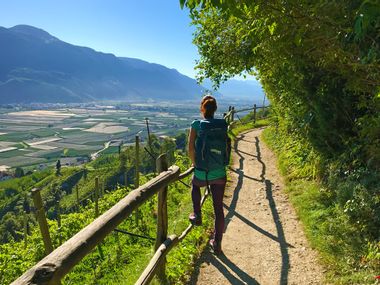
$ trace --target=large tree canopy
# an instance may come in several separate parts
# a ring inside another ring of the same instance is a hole
[[[197,28],[194,37],[194,42],[198,47],[201,57],[197,64],[199,79],[210,78],[217,85],[232,76],[247,71],[258,76],[270,100],[278,119],[282,130],[300,135],[311,143],[313,147],[329,157],[341,153],[354,145],[360,144],[358,148],[367,158],[371,157],[380,162],[380,120],[379,116],[380,56],[380,3],[375,0],[334,1],[280,0],[180,0],[181,5],[189,7],[193,23]]]

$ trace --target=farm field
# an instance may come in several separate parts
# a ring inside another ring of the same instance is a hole
[[[58,159],[69,158],[63,160],[75,164],[75,158],[86,157],[91,157],[91,154],[103,149],[106,143],[110,142],[114,145],[122,142],[127,144],[134,142],[136,133],[140,135],[142,142],[147,138],[146,117],[149,121],[150,133],[158,135],[176,135],[180,131],[185,131],[193,120],[199,116],[198,105],[158,103],[141,103],[118,106],[99,106],[49,109],[45,110],[0,110],[0,167],[26,167],[30,170],[43,168],[54,165]],[[107,153],[116,152],[118,147],[107,148]],[[224,107],[220,110],[225,111],[228,107]]]

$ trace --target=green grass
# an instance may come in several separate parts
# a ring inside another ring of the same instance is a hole
[[[109,147],[100,154],[104,155],[113,154],[117,154],[119,149],[117,146],[111,146]]]
[[[25,131],[13,131],[4,135],[0,135],[0,141],[8,141],[21,142],[25,140],[29,140],[35,138],[39,138],[50,137],[54,136],[57,130],[48,128],[40,128],[42,129],[33,130],[31,131],[26,129]]]
[[[5,141],[20,142],[24,140],[26,140],[32,138],[32,137],[29,132],[11,132],[13,133],[9,133],[0,136],[0,141]]]
[[[345,207],[340,206],[336,200],[335,189],[330,189],[325,185],[315,179],[321,159],[306,148],[302,150],[301,143],[293,140],[279,137],[274,128],[267,128],[263,134],[264,141],[277,153],[279,168],[286,179],[286,191],[299,217],[303,224],[306,235],[312,247],[318,250],[322,262],[327,270],[326,282],[336,284],[375,284],[374,276],[380,273],[380,254],[371,258],[366,258],[377,249],[370,249],[368,244],[369,240],[364,231],[360,231],[357,225],[353,223],[345,212]],[[380,253],[380,243],[378,249]]]
[[[0,158],[0,165],[4,164],[12,167],[16,167],[20,166],[24,167],[26,166],[37,165],[41,163],[45,163],[47,161],[46,160],[42,158],[38,158],[19,156],[14,156],[16,157],[4,158]]]
[[[22,151],[18,149],[14,149],[16,150],[12,150],[0,153],[0,159],[8,158],[12,158],[18,156],[22,156],[28,153],[29,153],[33,152],[28,150],[26,151]]]
[[[231,124],[230,129],[230,134],[234,137],[243,132],[249,130],[256,128],[267,126],[269,124],[269,120],[267,119],[260,119],[255,122],[257,123],[255,123],[252,121],[246,121],[243,117],[241,121],[235,121]]]
[[[54,149],[50,151],[46,151],[48,152],[42,154],[40,157],[43,158],[50,160],[52,160],[60,158],[63,152],[63,150],[61,149]]]

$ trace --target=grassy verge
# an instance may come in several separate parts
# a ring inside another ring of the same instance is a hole
[[[269,120],[267,119],[260,119],[255,122],[257,123],[253,123],[252,119],[248,121],[245,116],[239,121],[235,121],[231,124],[230,129],[230,135],[231,133],[232,137],[236,137],[239,134],[245,131],[261,127],[266,126],[269,124]]]
[[[361,204],[376,200],[376,196],[368,199],[360,198],[360,203],[356,204],[359,198],[355,196],[361,194],[359,186],[365,188],[366,184],[359,180],[350,180],[350,177],[335,179],[335,183],[332,183],[332,175],[322,183],[315,178],[321,171],[322,165],[320,157],[306,148],[302,148],[305,144],[293,138],[281,137],[274,128],[267,128],[263,134],[264,141],[277,153],[279,168],[286,179],[286,191],[304,226],[306,235],[312,247],[320,253],[321,259],[327,270],[326,282],[336,284],[379,284],[374,277],[380,274],[380,245],[379,240],[380,234],[376,240],[376,232],[369,227],[376,221],[366,221],[366,215],[372,219],[376,219],[376,205]],[[380,185],[374,181],[368,189],[373,189]]]

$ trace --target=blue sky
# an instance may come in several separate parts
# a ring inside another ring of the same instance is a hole
[[[59,1],[45,0],[0,0],[0,26],[8,28],[18,24],[28,24],[42,29],[64,41],[77,45],[87,46],[99,51],[111,53],[120,56],[139,58],[151,62],[159,63],[171,68],[175,68],[182,73],[192,77],[196,76],[193,69],[194,62],[198,57],[197,49],[192,43],[192,33],[195,28],[190,26],[190,19],[186,10],[180,10],[179,0],[85,0],[63,0]]]

